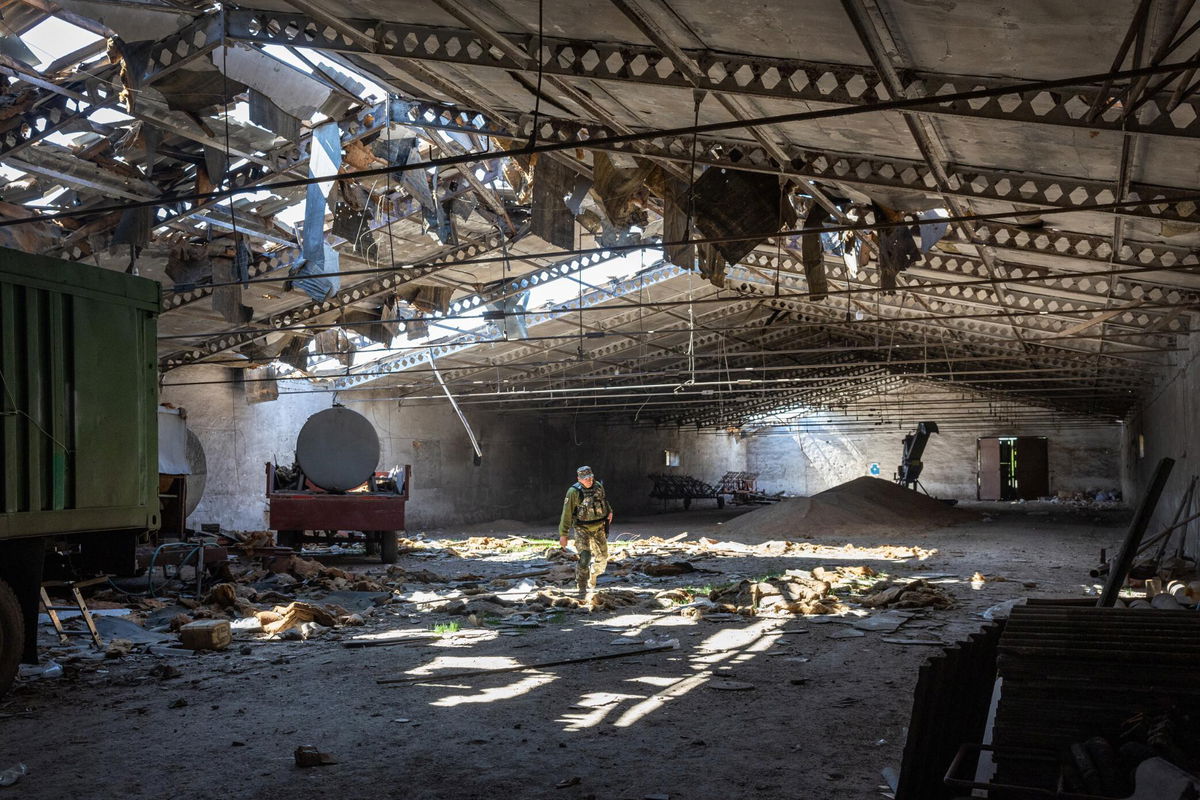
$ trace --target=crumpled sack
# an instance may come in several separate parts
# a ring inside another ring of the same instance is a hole
[[[318,606],[302,601],[297,601],[285,606],[276,606],[273,611],[280,618],[269,622],[264,622],[263,631],[269,634],[277,634],[307,622],[314,622],[325,627],[335,627],[337,621],[329,612]],[[262,621],[262,615],[256,615]]]

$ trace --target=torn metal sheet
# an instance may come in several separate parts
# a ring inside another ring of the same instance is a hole
[[[19,35],[0,33],[0,55],[32,68],[37,67],[41,60],[23,41]]]
[[[386,129],[371,145],[374,155],[385,160],[390,165],[408,164],[411,152],[417,148],[417,138],[411,134],[411,129],[406,127],[393,124]]]
[[[332,356],[342,364],[347,367],[352,365],[356,347],[344,330],[340,328],[329,328],[319,332],[315,338],[316,352],[323,354],[320,358]]]
[[[279,360],[291,366],[301,372],[307,372],[309,356],[308,352],[312,337],[304,335],[294,335],[280,351]]]
[[[249,118],[251,122],[275,133],[282,138],[293,142],[299,140],[301,128],[301,119],[283,110],[269,97],[256,89],[250,88],[249,93]]]
[[[949,215],[945,209],[931,209],[919,213],[917,218],[923,222],[919,226],[919,235],[920,243],[919,248],[922,253],[928,253],[936,243],[944,237],[950,225],[943,220]]]
[[[161,94],[170,110],[201,114],[208,113],[222,107],[247,90],[246,86],[238,81],[229,79],[211,66],[203,65],[200,69],[190,66],[173,70],[155,80],[153,89]]]
[[[338,272],[337,253],[325,241],[324,220],[329,194],[334,185],[331,180],[307,185],[305,212],[301,242],[303,262],[295,272],[298,277]],[[333,175],[339,171],[342,160],[340,132],[336,122],[328,122],[313,130],[309,166],[309,178]],[[340,279],[334,275],[297,281],[296,284],[316,300],[323,300],[340,286]]]
[[[530,223],[530,231],[556,247],[568,250],[574,248],[574,216],[567,206],[564,199],[574,186],[576,174],[565,165],[553,158],[544,157],[539,159],[534,170],[532,212]]]
[[[147,207],[130,209],[122,212],[111,241],[111,247],[115,248],[120,245],[130,245],[140,251],[148,245],[153,221],[154,209]]]
[[[372,215],[365,209],[355,209],[348,204],[339,202],[335,207],[331,233],[350,242],[355,252],[372,261],[378,257],[378,245],[371,224]]]
[[[136,4],[116,4],[102,0],[56,0],[56,5],[66,11],[97,22],[110,29],[125,41],[154,40],[163,39],[179,31],[193,21],[193,16],[166,5]]]
[[[340,279],[334,274],[340,271],[340,254],[326,242],[321,242],[322,256],[319,264],[315,265],[303,258],[297,261],[290,271],[292,285],[308,294],[314,300],[323,301],[338,289]],[[309,274],[318,274],[322,277],[303,277]]]
[[[691,193],[691,200],[694,204],[696,226],[707,238],[734,239],[715,243],[715,247],[729,264],[736,264],[769,236],[796,223],[796,213],[776,175],[717,168],[710,168],[696,182]]]
[[[382,323],[381,314],[361,309],[347,309],[342,312],[339,322],[345,330],[352,332],[376,342],[387,344],[391,337],[386,328]]]
[[[386,344],[390,345],[392,340],[398,335],[400,328],[400,320],[404,318],[402,310],[398,301],[395,295],[389,295],[385,299],[380,312],[381,323],[388,336]]]
[[[260,92],[286,113],[301,120],[310,119],[326,102],[332,93],[329,88],[311,76],[262,52],[238,45],[227,47],[218,47],[211,54],[212,63],[229,78]]]

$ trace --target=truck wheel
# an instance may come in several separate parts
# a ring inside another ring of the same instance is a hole
[[[395,563],[398,557],[398,536],[399,532],[394,530],[379,531],[380,557],[382,563],[387,564]]]
[[[24,621],[19,602],[11,587],[4,581],[0,579],[0,695],[6,693],[16,676],[24,645]]]
[[[291,530],[281,530],[277,532],[277,546],[290,548],[298,552],[302,547],[303,531]]]
[[[385,531],[371,530],[369,531],[362,531],[365,547],[365,555],[370,556],[378,555],[380,543],[385,535]]]

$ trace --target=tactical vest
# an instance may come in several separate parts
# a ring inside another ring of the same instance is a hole
[[[573,487],[581,494],[581,499],[575,510],[575,521],[587,523],[596,522],[607,518],[609,511],[605,496],[603,485],[599,480],[594,480],[592,488],[586,488],[579,482],[573,483]]]

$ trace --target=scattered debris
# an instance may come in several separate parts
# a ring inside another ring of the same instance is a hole
[[[887,607],[894,608],[935,608],[944,609],[954,607],[955,601],[948,593],[922,579],[918,579],[904,584],[882,583],[876,586],[871,594],[860,601],[864,607],[873,608]]]
[[[6,787],[14,785],[22,779],[27,773],[28,769],[24,763],[19,763],[0,772],[0,787]]]
[[[312,767],[337,764],[337,760],[331,754],[319,751],[315,746],[309,745],[301,745],[296,748],[294,752],[294,759],[297,767]]]
[[[180,640],[183,647],[192,650],[224,650],[232,641],[232,635],[230,623],[226,620],[200,620],[180,627]]]

